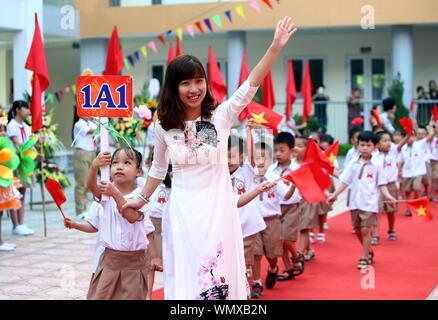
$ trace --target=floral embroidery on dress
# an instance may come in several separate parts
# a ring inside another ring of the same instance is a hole
[[[222,276],[218,279],[213,272],[218,266],[218,260],[219,256],[223,253],[223,245],[221,241],[217,247],[215,256],[205,259],[205,264],[201,266],[200,270],[198,272],[199,279],[199,283],[203,291],[199,296],[201,300],[227,300],[229,295],[229,285],[225,283],[225,278]]]

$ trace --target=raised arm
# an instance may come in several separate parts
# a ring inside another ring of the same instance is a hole
[[[111,153],[107,151],[108,152],[102,152],[93,160],[89,173],[87,181],[87,187],[92,193],[94,197],[99,198],[100,198],[102,193],[100,191],[97,182],[97,177],[98,171],[100,167],[107,166],[111,164]]]

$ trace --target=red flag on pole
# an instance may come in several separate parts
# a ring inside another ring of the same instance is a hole
[[[334,170],[334,166],[333,165],[327,157],[313,139],[309,139],[306,148],[303,161],[311,163],[310,162],[314,161],[321,167],[331,174]]]
[[[276,103],[274,89],[272,76],[272,72],[270,70],[269,72],[264,79],[263,83],[262,84],[262,105],[270,109],[273,109]]]
[[[30,50],[25,65],[25,69],[33,71],[32,90],[32,96],[30,109],[32,117],[32,132],[34,133],[42,128],[42,102],[41,97],[45,89],[49,86],[50,82],[47,67],[43,43],[37,15],[35,12],[35,30]]]
[[[208,59],[208,74],[209,82],[211,89],[213,95],[218,102],[222,103],[227,93],[227,87],[226,87],[220,70],[215,57],[211,46],[209,46]]]
[[[415,103],[414,99],[411,99],[410,108],[410,109],[411,114],[414,110]]]
[[[309,66],[309,64],[306,60],[302,85],[301,88],[301,94],[303,98],[303,106],[302,123],[306,123],[309,118],[312,112],[312,84]]]
[[[427,222],[431,221],[433,218],[432,212],[429,207],[429,199],[426,197],[416,199],[407,201],[407,205],[412,214],[414,221],[414,222],[418,223]]]
[[[435,103],[432,109],[432,117],[434,122],[437,123],[438,123],[438,108],[436,104]]]
[[[293,68],[293,64],[292,60],[289,60],[288,65],[288,76],[286,88],[286,103],[285,110],[286,120],[290,120],[290,119],[292,115],[292,107],[295,101],[297,96],[295,79],[294,74]]]
[[[66,202],[66,198],[62,188],[60,184],[57,181],[50,178],[47,178],[46,185],[45,183],[46,188],[52,197],[55,203],[61,212],[62,215],[65,221],[65,216],[62,210],[61,206]]]
[[[253,101],[247,107],[248,113],[247,118],[253,120],[257,123],[270,128],[273,130],[275,136],[278,132],[278,127],[283,117],[279,114]]]
[[[171,61],[175,58],[175,53],[174,48],[172,43],[170,43],[169,46],[168,52],[168,56],[167,65],[169,65]]]
[[[108,49],[105,70],[101,73],[104,75],[119,75],[124,67],[124,59],[123,54],[119,40],[118,33],[117,25],[115,25],[110,39]]]
[[[382,123],[381,118],[377,110],[378,109],[372,109],[372,115],[375,119],[379,128],[383,128],[383,124]]]
[[[287,175],[283,176],[283,179],[290,181],[296,186],[305,200],[310,203],[315,203],[322,202],[326,200],[325,194],[317,182],[311,167],[308,163],[303,163],[301,167],[294,171],[289,172]]]
[[[183,50],[181,41],[179,37],[177,35],[176,40],[176,57],[183,55]]]
[[[247,80],[249,75],[249,71],[247,63],[246,53],[244,50],[242,54],[242,59],[240,73],[239,82],[239,86],[243,84],[243,82]],[[239,121],[242,122],[247,118],[248,114],[248,106],[243,109],[243,110],[239,115]],[[254,102],[252,101],[248,104],[250,105]]]
[[[337,140],[334,144],[330,145],[325,151],[324,153],[327,157],[329,161],[333,164],[337,157],[339,150],[339,141]]]
[[[399,122],[401,126],[406,133],[406,134],[411,135],[413,134],[413,124],[411,119],[406,117],[404,117],[400,119]]]

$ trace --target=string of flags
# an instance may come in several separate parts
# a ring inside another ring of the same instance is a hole
[[[219,30],[224,27],[225,22],[232,24],[235,20],[236,15],[246,21],[246,10],[252,10],[259,14],[262,14],[262,8],[266,8],[275,9],[271,0],[252,0],[244,4],[240,4],[233,9],[229,9],[221,13],[217,13],[210,17],[196,20],[183,26],[178,27],[173,30],[168,30],[162,33],[139,48],[132,53],[124,56],[124,66],[126,70],[134,68],[141,58],[147,58],[150,51],[156,56],[160,49],[165,47],[167,42],[166,38],[175,35],[182,43],[185,31],[194,40],[197,31],[200,34],[211,33]],[[66,93],[71,93],[76,96],[76,85],[72,84],[56,91],[46,94],[46,103],[53,105],[56,101],[59,105]],[[276,4],[280,4],[280,0],[276,0]]]

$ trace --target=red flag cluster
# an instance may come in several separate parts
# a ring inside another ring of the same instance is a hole
[[[412,216],[414,220],[414,222],[418,223],[427,222],[431,221],[433,218],[432,212],[429,207],[429,199],[426,197],[416,199],[407,201],[407,205],[412,214]]]
[[[334,171],[334,167],[328,158],[321,150],[314,140],[309,140],[306,149],[302,165],[299,169],[291,172],[285,176],[283,178],[294,183],[305,200],[310,203],[316,203],[326,201],[325,191],[329,188],[332,183],[329,176]]]
[[[248,119],[252,119],[257,123],[272,129],[275,136],[278,134],[278,128],[283,118],[281,115],[253,101],[247,106]]]
[[[324,153],[327,157],[329,161],[333,164],[337,157],[339,150],[339,141],[337,140],[334,144],[330,145],[325,151]]]
[[[399,122],[402,128],[406,133],[408,135],[412,135],[413,133],[413,124],[411,119],[406,117],[404,117],[400,119]]]

